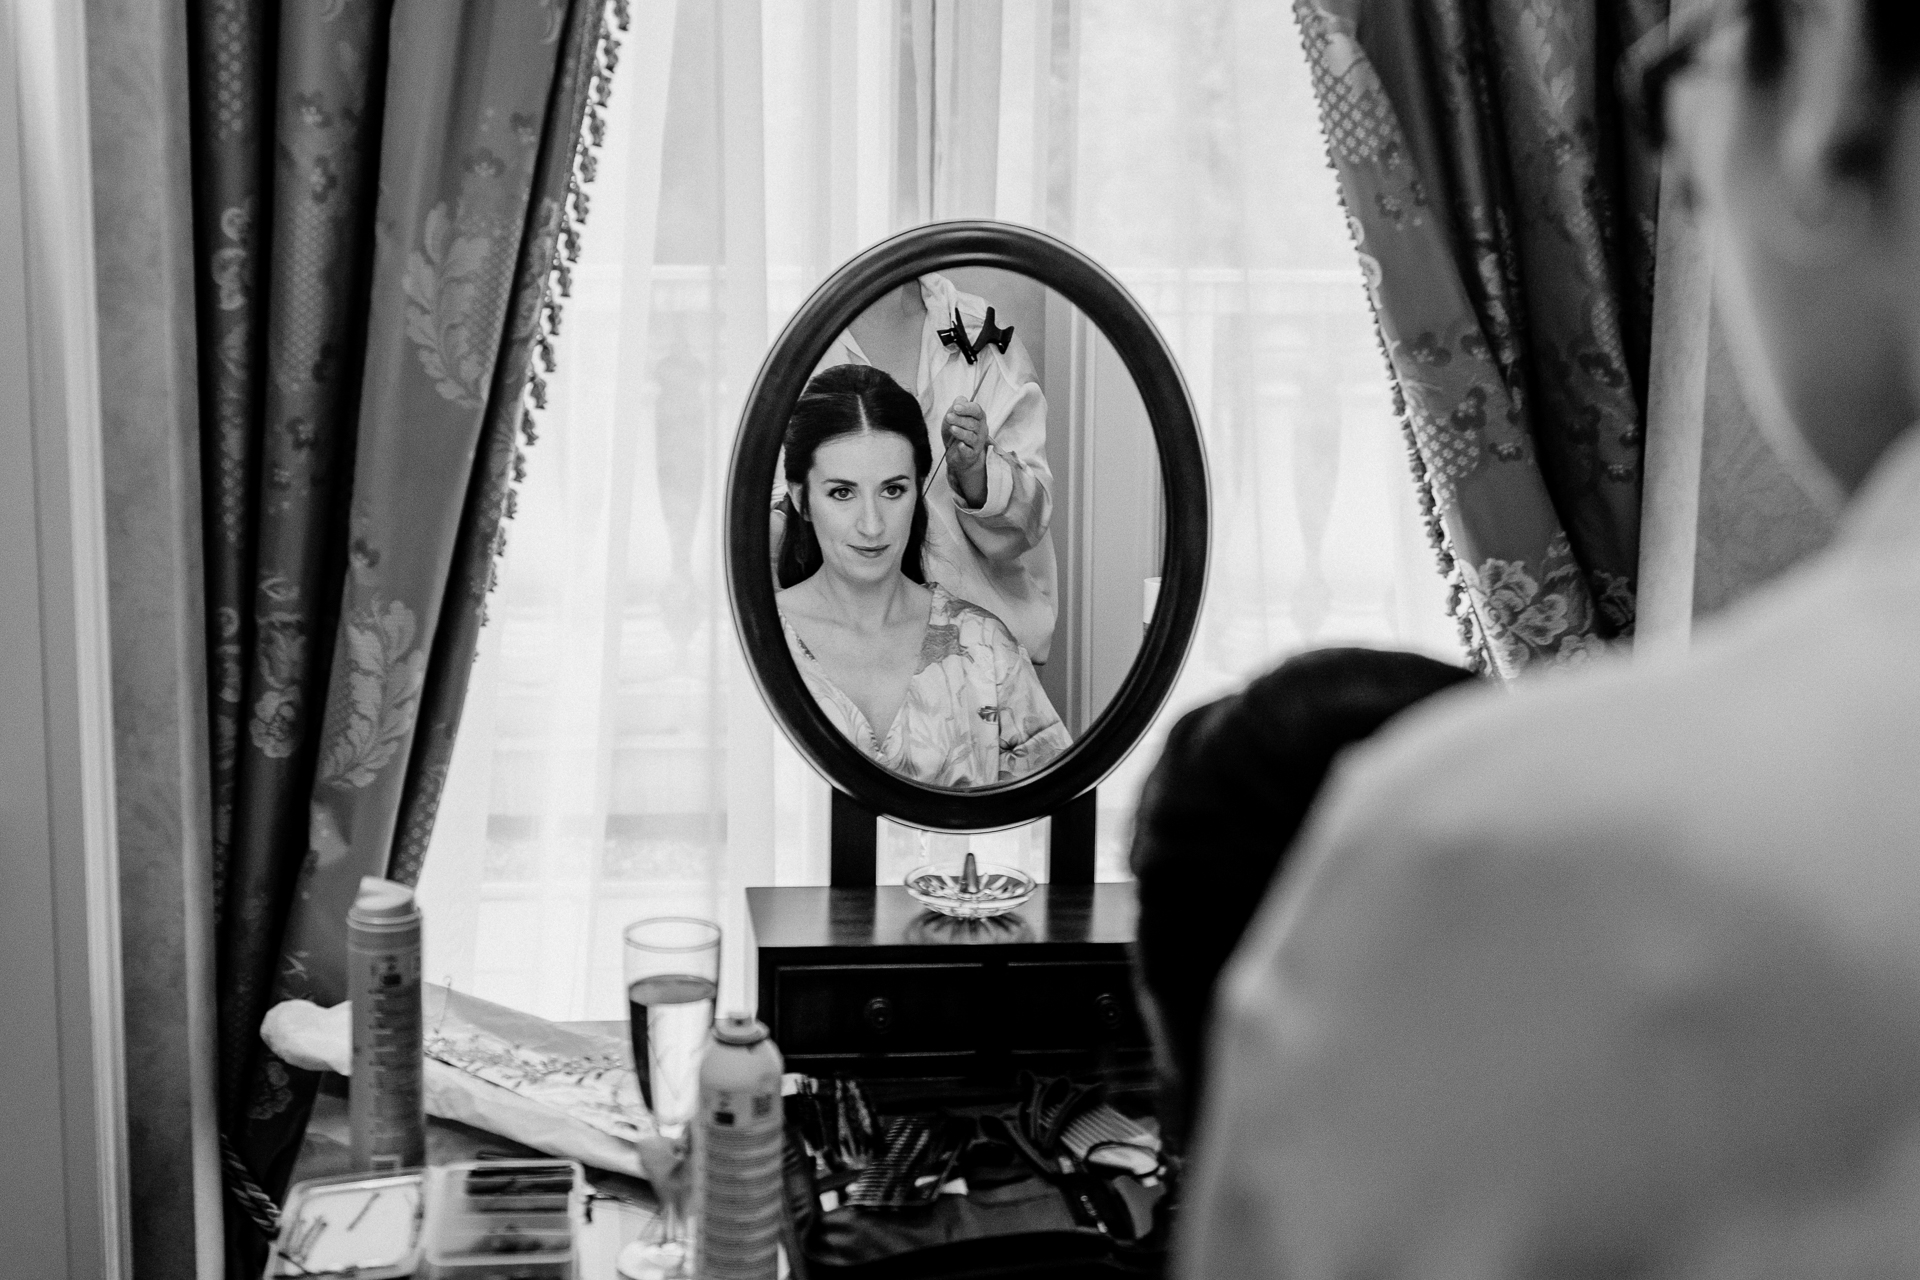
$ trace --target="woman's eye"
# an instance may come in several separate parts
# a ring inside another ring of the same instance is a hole
[[[887,485],[882,489],[883,496],[892,499],[903,497],[907,492],[907,486],[896,482]]]
[[[827,497],[839,501],[849,500],[854,494],[850,486],[832,486],[827,489]]]

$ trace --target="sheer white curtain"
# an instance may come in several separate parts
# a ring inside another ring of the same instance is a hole
[[[749,1008],[742,887],[826,881],[827,791],[770,722],[742,665],[727,609],[720,526],[725,472],[740,400],[770,340],[812,286],[857,249],[928,218],[992,215],[1059,233],[1109,266],[1150,310],[1182,362],[1208,441],[1215,509],[1214,568],[1197,643],[1161,725],[1101,791],[1101,876],[1122,879],[1133,796],[1171,718],[1303,647],[1358,641],[1459,656],[1422,532],[1359,277],[1324,157],[1308,78],[1286,6],[1252,0],[655,0],[635,6],[539,444],[532,450],[423,883],[430,977],[555,1019],[622,1017],[618,929],[636,916],[675,909],[714,914],[729,929],[722,1004]]]

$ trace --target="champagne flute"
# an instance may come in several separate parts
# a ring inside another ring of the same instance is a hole
[[[688,1231],[684,1213],[686,1135],[697,1106],[699,1065],[711,1033],[719,972],[721,930],[715,923],[694,917],[674,916],[636,920],[623,931],[623,972],[627,987],[634,1062],[643,1101],[652,1115],[659,1139],[642,1141],[641,1160],[660,1202],[662,1229],[658,1238],[634,1241],[624,1249],[616,1263],[622,1275],[641,1280],[687,1276]]]

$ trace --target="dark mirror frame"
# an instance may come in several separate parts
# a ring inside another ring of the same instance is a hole
[[[861,253],[826,280],[798,310],[767,354],[746,402],[731,462],[726,516],[728,581],[733,613],[752,674],[772,712],[805,757],[835,786],[867,809],[922,829],[958,832],[998,830],[1047,816],[1096,787],[1145,732],[1171,689],[1190,647],[1203,598],[1209,550],[1207,469],[1195,414],[1178,366],[1146,312],[1107,271],[1068,244],[1030,228],[987,220],[929,224],[897,235]],[[1159,598],[1132,668],[1106,708],[1066,752],[1035,775],[966,792],[932,787],[906,779],[873,762],[833,726],[807,690],[785,642],[769,566],[770,509],[768,496],[790,409],[829,344],[874,300],[912,277],[967,266],[995,267],[1033,277],[1077,306],[1110,340],[1139,389],[1155,434],[1165,497],[1165,537]]]

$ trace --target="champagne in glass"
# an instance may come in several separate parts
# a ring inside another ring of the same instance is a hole
[[[719,972],[721,930],[713,922],[691,917],[656,917],[633,922],[623,933],[623,971],[628,993],[634,1063],[642,1096],[660,1138],[643,1141],[641,1155],[661,1207],[661,1230],[652,1238],[637,1240],[624,1249],[616,1263],[621,1275],[649,1280],[687,1275],[688,1236],[681,1199],[685,1181],[678,1169],[670,1173],[658,1167],[669,1140],[678,1150],[664,1155],[667,1164],[684,1163],[686,1132],[697,1108],[699,1067],[710,1037]]]
[[[642,1097],[661,1132],[674,1136],[673,1131],[689,1122],[696,1106],[698,1063],[712,1025],[716,983],[705,976],[675,973],[644,976],[630,983],[628,992],[632,1046]]]

